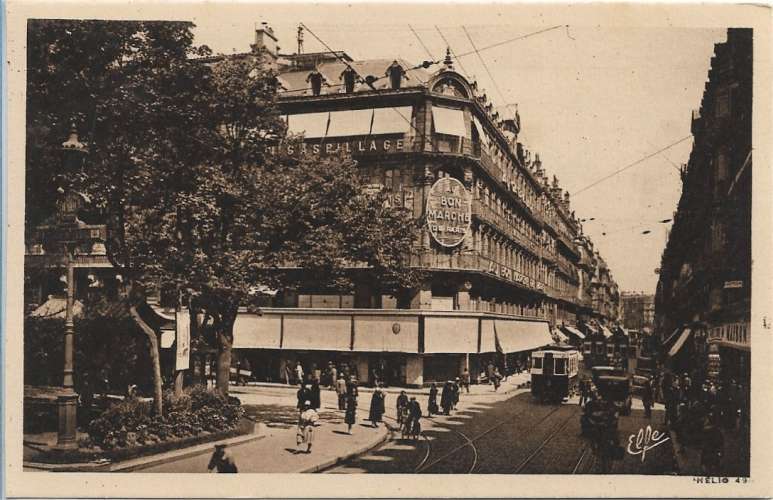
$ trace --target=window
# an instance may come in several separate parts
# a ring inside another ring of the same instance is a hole
[[[730,111],[730,98],[729,93],[725,92],[718,95],[715,102],[715,114],[716,118],[721,118],[729,115]]]
[[[612,356],[614,353],[614,344],[608,344],[607,347],[607,354],[608,356]]]
[[[541,369],[542,367],[542,358],[540,357],[537,357],[533,358],[533,367],[536,369]]]
[[[384,186],[386,190],[390,190],[390,192],[393,188],[393,170],[390,169],[385,171],[385,177]]]
[[[592,343],[590,342],[584,342],[583,345],[583,353],[586,354],[591,354],[592,348]]]
[[[566,359],[562,358],[556,358],[554,359],[555,367],[554,373],[557,375],[562,375],[566,374]]]
[[[598,355],[604,354],[604,344],[602,343],[596,343],[596,354],[600,354]]]

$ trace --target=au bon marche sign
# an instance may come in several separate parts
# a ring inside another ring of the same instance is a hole
[[[344,140],[318,139],[309,139],[304,142],[283,142],[266,148],[266,152],[270,154],[276,154],[280,151],[291,155],[298,154],[336,154],[340,153],[355,154],[397,153],[407,150],[405,139],[392,139],[378,138],[376,139]]]
[[[460,181],[451,177],[445,177],[436,181],[430,189],[426,204],[426,218],[429,231],[435,241],[445,247],[453,247],[459,245],[464,239],[470,229],[471,217],[471,196]]]

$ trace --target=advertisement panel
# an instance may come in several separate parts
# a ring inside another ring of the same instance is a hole
[[[464,239],[470,229],[471,217],[471,195],[460,181],[451,177],[445,177],[436,181],[431,188],[427,197],[426,210],[427,225],[434,240],[444,247],[453,247],[459,245]]]

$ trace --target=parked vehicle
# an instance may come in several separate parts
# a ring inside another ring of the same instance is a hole
[[[628,376],[614,375],[600,375],[595,382],[598,391],[604,401],[611,402],[620,414],[625,415],[629,415],[631,411],[632,401],[632,385],[631,380]]]

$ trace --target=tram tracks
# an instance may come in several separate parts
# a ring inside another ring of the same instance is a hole
[[[517,474],[521,473],[550,442],[563,431],[573,418],[576,418],[576,414],[572,411],[569,416],[554,426],[548,434],[532,452],[520,462],[513,472]]]

